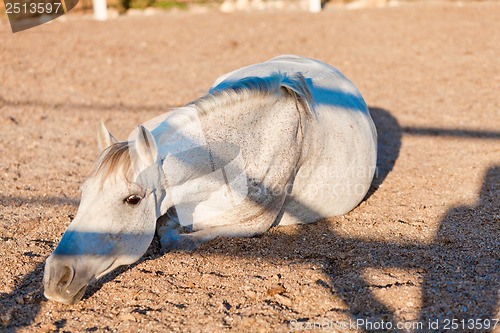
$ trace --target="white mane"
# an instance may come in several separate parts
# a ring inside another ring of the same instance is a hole
[[[203,114],[222,107],[235,104],[244,100],[257,97],[269,97],[275,100],[283,95],[283,89],[294,98],[297,104],[300,103],[303,107],[307,117],[315,114],[313,106],[314,102],[305,79],[300,73],[293,75],[278,72],[266,77],[250,77],[229,83],[225,81],[214,88],[207,95],[188,104],[186,107],[195,106]]]

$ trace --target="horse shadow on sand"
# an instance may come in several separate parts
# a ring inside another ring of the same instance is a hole
[[[370,290],[374,288],[389,288],[390,286],[373,286],[363,276],[366,269],[396,268],[406,270],[418,270],[423,277],[421,287],[422,305],[418,321],[429,322],[436,319],[495,319],[500,283],[500,262],[498,254],[500,232],[497,226],[500,218],[499,204],[500,198],[500,166],[494,166],[486,173],[477,206],[455,207],[449,210],[441,222],[433,241],[429,244],[388,242],[342,237],[335,232],[327,221],[297,227],[293,235],[278,232],[271,235],[274,247],[262,249],[249,248],[243,245],[223,249],[224,253],[240,257],[258,257],[270,260],[286,257],[290,260],[321,262],[328,280],[320,284],[329,289],[334,296],[339,297],[348,305],[348,313],[355,319],[390,322],[396,327],[397,316],[389,307],[378,300]],[[39,262],[33,270],[26,275],[15,278],[15,287],[11,293],[0,294],[0,324],[7,330],[12,331],[32,324],[44,300],[42,283],[44,262]],[[387,110],[371,107],[370,111],[378,130],[378,171],[365,200],[375,193],[393,167],[400,151],[402,134],[409,129],[402,130],[396,119]],[[126,270],[131,269],[142,261],[160,258],[159,243],[157,236],[144,256],[135,264],[119,268],[88,288],[84,299],[89,298],[105,284],[113,280]],[[210,242],[201,248],[205,254],[218,253],[217,249],[210,250]],[[66,325],[65,320],[57,320],[53,323],[58,330]],[[435,329],[424,325],[422,331],[442,331],[443,327]],[[47,246],[53,250],[56,244],[48,242]],[[290,253],[290,243],[294,248],[294,252]],[[307,321],[315,318],[299,318]],[[364,331],[370,330],[360,327]]]
[[[488,332],[499,326],[497,311],[500,301],[499,295],[500,281],[500,230],[498,226],[500,219],[500,165],[489,168],[485,176],[477,205],[451,207],[441,221],[431,243],[374,241],[357,238],[347,238],[339,235],[333,230],[331,222],[325,221],[316,224],[300,226],[293,235],[281,234],[273,235],[273,248],[253,250],[249,253],[245,245],[229,249],[229,254],[237,256],[239,252],[246,251],[248,256],[272,259],[283,258],[295,262],[314,261],[321,264],[328,281],[316,281],[322,286],[328,289],[333,296],[341,298],[348,306],[348,312],[355,322],[361,322],[356,328],[360,331],[413,331],[424,332],[475,331]],[[388,289],[402,286],[420,288],[422,303],[417,316],[410,319],[401,316],[376,297],[372,290]],[[411,279],[398,278],[395,283],[375,284],[367,281],[365,273],[370,269],[396,269],[417,274],[419,283]],[[322,323],[315,318],[295,318],[303,322]],[[386,323],[383,329],[374,329],[382,322]],[[346,312],[341,309],[330,309],[334,312]],[[396,227],[405,221],[394,221]],[[228,253],[228,249],[224,248],[222,253]],[[405,322],[414,326],[404,326]],[[290,252],[290,243],[294,251]]]

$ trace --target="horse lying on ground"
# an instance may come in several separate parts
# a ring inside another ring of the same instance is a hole
[[[44,275],[45,296],[49,299],[69,304],[75,303],[81,299],[88,285],[119,266],[134,263],[144,254],[157,230],[163,250],[193,250],[200,244],[218,236],[237,237],[250,237],[264,233],[272,226],[313,222],[328,217],[344,214],[356,207],[366,194],[373,178],[376,162],[376,130],[364,100],[354,85],[335,69],[319,61],[287,55],[231,72],[217,79],[207,95],[153,119],[135,129],[126,141],[118,143],[101,122],[97,139],[102,151],[90,176],[82,186],[82,199],[77,213],[54,252],[47,258]]]

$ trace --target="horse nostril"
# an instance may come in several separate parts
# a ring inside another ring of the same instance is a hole
[[[63,269],[64,271],[63,275],[62,275],[57,284],[58,288],[60,289],[65,286],[69,284],[71,281],[73,273],[73,269],[69,266],[65,265]]]

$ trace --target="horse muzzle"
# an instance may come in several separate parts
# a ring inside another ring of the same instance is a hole
[[[88,276],[88,270],[76,267],[76,265],[67,256],[58,256],[51,255],[46,262],[43,281],[44,287],[44,295],[47,299],[66,304],[74,304],[81,300],[88,286],[94,278],[93,275]]]

